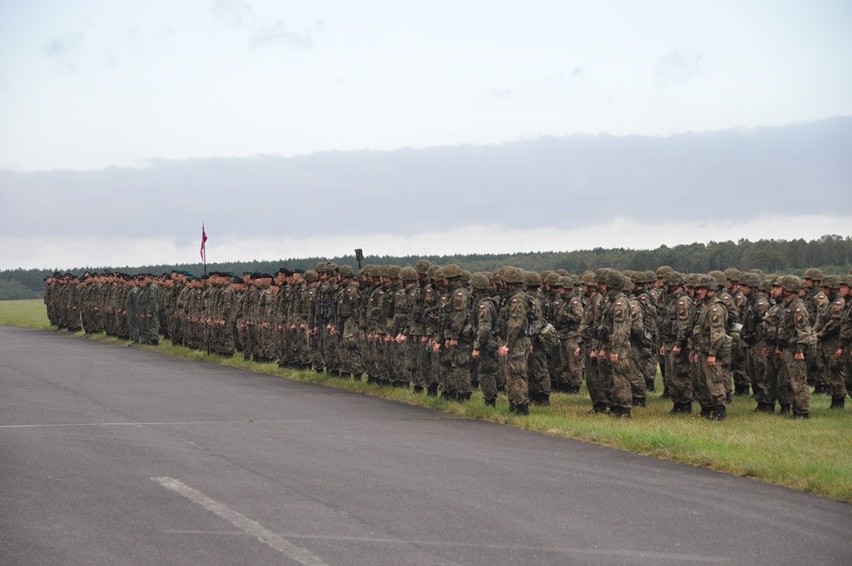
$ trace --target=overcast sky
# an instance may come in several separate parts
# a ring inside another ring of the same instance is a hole
[[[840,1],[604,1],[319,1],[227,0],[169,1],[0,0],[0,169],[22,174],[69,169],[103,178],[105,168],[148,169],[189,159],[266,156],[304,156],[317,152],[495,144],[553,136],[650,136],[803,123],[835,116],[852,116],[852,2]],[[0,217],[0,268],[192,262],[198,254],[189,241],[206,215],[213,261],[339,254],[355,234],[379,253],[452,253],[460,251],[521,251],[547,243],[546,249],[571,249],[591,244],[631,246],[748,237],[814,237],[830,232],[848,235],[849,208],[827,207],[823,215],[772,212],[677,226],[682,219],[639,218],[628,210],[589,210],[584,227],[554,220],[535,227],[470,214],[470,222],[438,237],[428,230],[387,230],[372,220],[373,230],[337,230],[326,240],[287,228],[287,223],[264,225],[261,233],[220,240],[247,219],[227,216],[228,200],[250,198],[250,186],[239,195],[210,178],[207,191],[215,205],[187,213],[186,225],[163,226],[158,220],[164,184],[180,199],[180,177],[158,178],[160,188],[132,187],[140,208],[133,215],[123,185],[100,184],[89,193],[84,176],[71,192],[63,176],[34,177],[16,186],[0,176],[0,214],[22,213],[15,187],[39,185],[41,206],[61,210],[67,223],[98,224],[105,215],[126,216],[128,223],[151,226],[150,238],[116,228],[112,232],[42,228],[38,238]],[[308,190],[320,202],[325,195],[304,178],[280,189],[283,197]],[[419,179],[397,178],[400,191],[429,190]],[[417,199],[422,214],[440,214],[442,203],[429,210]],[[589,220],[607,237],[589,238]],[[665,171],[650,169],[643,174],[651,178]],[[276,242],[288,242],[287,250],[277,252]],[[33,204],[23,212],[38,216]]]

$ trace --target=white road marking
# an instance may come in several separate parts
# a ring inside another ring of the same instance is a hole
[[[322,560],[308,550],[291,543],[281,536],[265,528],[257,522],[233,510],[175,479],[164,477],[150,478],[168,489],[183,496],[202,507],[226,520],[247,534],[264,543],[302,565],[309,566],[328,566]]]

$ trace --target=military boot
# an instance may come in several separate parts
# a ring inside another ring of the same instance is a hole
[[[432,384],[428,386],[427,391],[427,395],[431,397],[437,397],[438,395],[438,385],[436,384]]]
[[[843,410],[845,409],[845,397],[841,398],[833,397],[831,402],[830,409]]]
[[[515,413],[518,415],[529,415],[529,411],[528,404],[518,404],[516,405],[515,406]]]
[[[488,406],[492,407],[496,407],[496,399],[485,399],[484,402],[485,405]]]
[[[780,406],[779,415],[786,415],[790,414],[791,409],[791,405],[789,404],[781,404]]]
[[[634,407],[646,407],[646,399],[645,397],[641,397],[633,396],[632,401],[633,408]]]
[[[726,419],[726,407],[723,403],[715,406],[710,417],[713,420],[722,421]]]

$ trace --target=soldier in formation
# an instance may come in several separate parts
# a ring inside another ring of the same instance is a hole
[[[501,393],[507,395],[511,412],[528,415],[530,405],[547,406],[554,391],[577,395],[585,382],[594,412],[629,418],[653,390],[658,366],[675,414],[690,414],[696,401],[702,416],[723,421],[733,396],[751,392],[760,412],[810,417],[808,380],[831,394],[831,408],[843,410],[848,392],[852,354],[852,276],[840,277],[809,269],[804,279],[733,270],[687,275],[665,266],[652,273],[604,268],[574,276],[561,270],[542,274],[508,266],[493,272],[468,273],[456,264],[436,266],[423,259],[413,266],[366,265],[357,273],[349,266],[323,262],[306,271],[281,268],[274,274],[213,272],[202,278],[178,271],[161,275],[112,273],[54,274],[46,278],[45,303],[50,324],[71,332],[106,333],[133,343],[156,345],[161,336],[176,344],[227,357],[240,354],[246,359],[403,388],[455,402],[467,402],[478,386],[486,404],[494,407]]]

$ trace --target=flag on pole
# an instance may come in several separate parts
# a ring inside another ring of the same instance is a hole
[[[200,250],[200,255],[202,260],[206,265],[206,242],[208,238],[205,231],[204,224],[202,224],[202,230]]]

